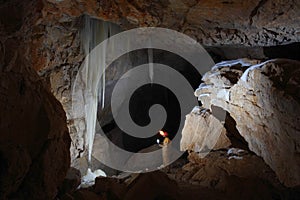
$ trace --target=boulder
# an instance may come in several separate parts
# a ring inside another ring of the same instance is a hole
[[[227,150],[215,151],[208,154],[206,157],[202,158],[201,154],[193,152],[190,154],[188,158],[190,162],[177,172],[173,178],[182,185],[187,183],[191,186],[197,186],[200,191],[200,188],[205,188],[205,191],[213,190],[215,195],[212,199],[215,199],[221,191],[225,199],[272,199],[276,197],[284,199],[286,195],[282,192],[283,188],[273,171],[265,163],[261,158],[251,153],[251,152],[239,149],[229,149]]]
[[[270,60],[260,63],[260,61],[241,59],[240,60],[228,61],[217,64],[213,67],[211,71],[205,74],[203,78],[204,83],[196,90],[195,94],[203,104],[203,107],[210,109],[214,106],[220,107],[227,111],[236,122],[236,127],[242,137],[247,141],[250,150],[261,156],[264,160],[275,172],[281,182],[290,187],[299,186],[300,182],[300,119],[299,115],[300,111],[300,83],[299,79],[300,69],[300,62],[296,61],[283,59]]]
[[[227,132],[224,126],[217,118],[213,116],[210,110],[198,107],[195,107],[191,113],[186,116],[185,124],[182,133],[182,137],[180,145],[181,150],[184,151],[188,150],[196,152],[201,152],[208,151],[212,149],[215,150],[229,147],[231,144],[230,140],[227,138],[226,133]]]

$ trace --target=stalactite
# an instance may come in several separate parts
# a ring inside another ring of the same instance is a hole
[[[148,51],[148,56],[149,70],[149,77],[151,81],[152,84],[153,82],[154,75],[153,62],[153,49],[149,48]]]
[[[118,33],[119,31],[116,27],[112,25],[108,22],[98,20],[85,16],[84,19],[84,25],[81,34],[82,47],[86,56],[86,58],[80,71],[75,81],[80,82],[80,88],[73,88],[73,98],[77,98],[84,102],[84,108],[80,107],[73,109],[79,115],[85,119],[86,125],[85,141],[87,150],[88,158],[88,162],[91,162],[93,144],[94,140],[96,123],[97,120],[98,104],[101,105],[101,109],[103,109],[105,105],[105,98],[106,76],[105,69],[106,61],[105,59],[107,52],[102,52],[102,55],[96,56],[95,55],[90,53],[97,45],[106,39],[108,39],[110,35]],[[83,117],[80,113],[84,112]],[[96,57],[92,57],[93,55]]]

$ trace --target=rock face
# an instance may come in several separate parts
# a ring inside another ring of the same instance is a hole
[[[186,0],[154,1],[149,0],[143,1],[134,0],[132,1],[105,1],[99,2],[95,0],[81,1],[74,1],[66,0],[62,1],[48,0],[45,4],[44,11],[46,15],[53,15],[60,18],[67,16],[78,16],[84,12],[97,17],[111,21],[121,25],[126,29],[134,27],[145,26],[154,26],[165,27],[180,31],[195,38],[203,44],[208,46],[223,45],[262,46],[270,46],[299,41],[299,22],[300,15],[298,11],[300,3],[286,0],[282,1],[278,0],[272,1],[259,0],[242,2],[238,0],[226,1],[219,0],[215,1],[207,0],[194,0],[190,1]]]
[[[232,149],[215,151],[209,153],[204,159],[199,153],[191,152],[188,158],[190,162],[178,170],[167,172],[170,178],[176,181],[179,185],[189,185],[189,187],[196,186],[200,189],[202,187],[207,190],[211,189],[215,192],[220,191],[224,194],[224,199],[274,199],[274,197],[281,199],[287,198],[282,186],[279,182],[274,173],[265,163],[261,158],[245,150],[230,148]]]
[[[203,109],[196,107],[191,113],[187,115],[184,127],[182,131],[182,137],[180,147],[182,151],[191,150],[195,152],[200,152],[209,150],[213,149],[215,150],[228,147],[232,144],[226,135],[226,130],[223,124],[215,117],[211,113],[208,109]]]
[[[57,193],[57,189],[63,180],[70,165],[70,156],[69,152],[70,144],[70,139],[66,124],[66,120],[65,113],[61,105],[46,86],[43,81],[32,68],[32,63],[37,61],[32,56],[28,43],[28,37],[36,38],[31,33],[32,22],[38,17],[29,13],[35,13],[39,6],[39,1],[32,2],[26,0],[21,2],[17,1],[2,1],[0,7],[0,50],[0,129],[0,199],[53,199]]]
[[[38,76],[31,76],[27,73],[18,73],[10,71],[2,71],[0,74],[0,86],[1,100],[0,107],[1,111],[0,132],[1,132],[0,141],[1,179],[0,177],[1,198],[14,197],[29,199],[48,199],[53,198],[56,194],[58,186],[64,178],[66,172],[69,167],[70,158],[69,154],[70,140],[66,125],[66,121],[65,114],[60,104],[48,90],[46,90]]]
[[[212,152],[205,157],[206,158],[201,158],[198,153],[192,152],[188,157],[190,162],[182,167],[182,174],[177,174],[177,178],[187,181],[193,182],[205,187],[211,187],[216,188],[222,190],[226,190],[231,185],[225,182],[230,179],[230,176],[235,176],[241,178],[260,178],[265,180],[277,186],[279,185],[278,180],[273,176],[274,172],[266,165],[262,159],[255,155],[254,155],[247,151],[235,148],[231,148],[231,149]]]
[[[300,111],[300,85],[299,76],[300,63],[296,61],[280,59],[267,61],[262,63],[256,61],[243,59],[225,62],[217,64],[212,70],[204,75],[203,79],[204,83],[197,89],[195,93],[205,108],[209,109],[213,106],[218,106],[230,113],[231,117],[235,120],[237,129],[241,135],[248,143],[250,150],[261,156],[268,165],[274,170],[280,181],[286,185],[291,187],[300,185],[300,136],[300,119],[299,115]]]
[[[71,119],[72,100],[71,96],[72,90],[72,84],[75,79],[80,66],[84,58],[84,53],[81,47],[80,31],[82,27],[83,18],[77,17],[78,18],[66,17],[59,21],[53,20],[46,17],[44,20],[40,20],[35,26],[38,31],[30,38],[30,42],[34,44],[32,48],[32,54],[34,57],[33,67],[39,74],[42,77],[48,82],[52,92],[62,105],[66,113],[69,131],[72,141],[70,151],[72,160],[78,157],[81,157],[84,150],[84,136],[85,124],[82,119]]]

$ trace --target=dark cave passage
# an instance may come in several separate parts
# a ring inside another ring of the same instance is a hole
[[[169,89],[157,84],[147,84],[137,89],[131,97],[129,108],[130,114],[134,122],[140,126],[144,126],[150,123],[150,119],[148,113],[150,107],[155,104],[159,104],[163,106],[167,113],[167,120],[162,130],[168,133],[168,137],[172,140],[175,135],[178,131],[182,114],[181,112],[179,103],[175,95]],[[191,64],[181,57],[171,52],[155,49],[153,49],[153,62],[156,63],[164,64],[178,71],[187,79],[194,90],[200,85],[202,76],[199,73]],[[127,134],[120,130],[118,136],[114,133],[112,136],[109,132],[117,127],[113,120],[109,123],[104,125],[103,129],[112,142],[130,152],[136,152],[156,144],[157,140],[163,141],[163,137],[157,133],[153,133],[153,136],[148,138],[137,138]],[[114,70],[118,71],[118,68],[124,67],[124,65],[117,65],[118,62],[126,63],[133,66],[124,68],[132,68],[149,62],[148,59],[148,49],[142,49],[140,50],[136,50],[122,56],[117,60],[112,63],[113,69],[107,69],[107,73],[108,75],[110,70]],[[188,114],[187,112],[182,115]]]

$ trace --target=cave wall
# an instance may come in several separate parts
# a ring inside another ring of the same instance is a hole
[[[149,0],[143,1],[136,0],[128,1],[101,1],[89,0],[84,2],[67,0],[61,1],[48,0],[44,8],[57,18],[61,18],[65,16],[78,16],[84,13],[120,24],[125,29],[144,26],[154,26],[165,27],[182,32],[196,39],[202,44],[208,46],[229,45],[233,44],[243,46],[268,46],[299,42],[299,9],[300,3],[297,1],[287,0],[281,1],[277,0],[273,1],[267,0],[243,1],[235,0],[227,1],[219,0],[215,1],[205,0],[194,0],[190,1],[186,0],[159,0],[153,1]]]
[[[62,182],[70,165],[70,138],[66,123],[65,113],[61,105],[51,92],[45,86],[41,78],[29,67],[25,67],[20,71],[25,62],[21,59],[12,65],[12,69],[0,70],[0,91],[1,97],[0,108],[1,112],[0,117],[0,196],[1,199],[12,198],[23,199],[53,199],[58,191],[58,187]]]
[[[27,40],[32,58],[33,67],[43,77],[47,80],[54,94],[64,106],[68,117],[71,103],[70,93],[72,82],[78,69],[84,58],[84,53],[81,47],[81,39],[80,32],[83,26],[83,13],[97,18],[111,21],[126,29],[143,26],[157,26],[170,28],[184,33],[196,39],[202,44],[211,49],[211,52],[217,56],[216,60],[229,59],[240,57],[250,57],[258,59],[266,59],[262,47],[299,42],[299,2],[289,1],[207,1],[133,1],[97,1],[93,0],[85,1],[72,1],[68,0],[60,1],[50,0],[46,1],[37,1],[37,12],[33,15],[36,16],[33,24],[31,36]],[[69,118],[68,123],[72,139],[72,158],[81,157],[85,150],[82,132],[85,126],[83,121],[75,121]]]
[[[15,65],[20,56],[26,61],[27,65],[35,70],[46,82],[54,95],[62,104],[69,120],[68,125],[72,141],[71,148],[72,160],[81,156],[85,150],[83,136],[77,133],[86,126],[69,118],[71,105],[70,90],[76,74],[85,56],[81,46],[81,37],[80,32],[83,26],[83,14],[110,21],[120,25],[123,29],[127,29],[144,26],[154,26],[165,27],[182,32],[192,37],[205,46],[212,49],[212,53],[224,56],[216,59],[223,59],[244,56],[262,59],[267,58],[263,49],[273,46],[300,42],[299,32],[300,28],[299,22],[300,18],[300,1],[278,0],[273,1],[267,0],[243,1],[234,0],[228,1],[169,0],[141,1],[137,0],[107,1],[98,1],[94,0],[80,1],[67,0],[59,1],[53,0],[23,1],[13,0],[11,1],[1,1],[0,36],[0,67],[7,70],[15,67],[22,71],[24,65]],[[244,53],[240,53],[240,48],[246,48]]]
[[[1,1],[0,8],[0,42],[0,107],[0,199],[52,199],[56,196],[59,186],[62,182],[70,165],[70,138],[66,123],[65,113],[59,101],[54,97],[49,88],[41,77],[35,71],[32,63],[35,61],[31,54],[29,46],[32,45],[30,38],[35,37],[31,28],[38,17],[30,12],[36,13],[39,8],[39,4],[27,1]]]

